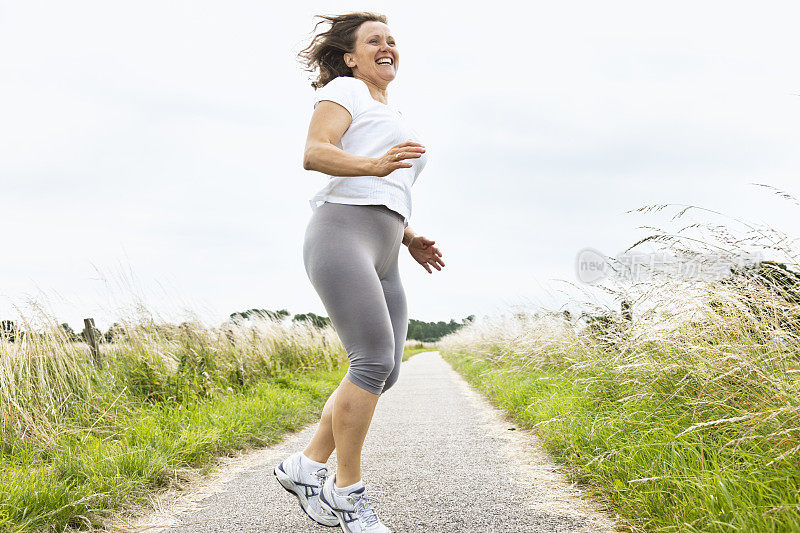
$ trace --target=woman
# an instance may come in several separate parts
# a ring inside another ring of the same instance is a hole
[[[302,167],[330,175],[329,183],[311,199],[312,215],[305,234],[303,253],[306,272],[322,301],[334,327],[347,350],[351,365],[344,379],[325,404],[318,429],[307,447],[278,464],[273,471],[283,487],[297,496],[303,510],[317,523],[339,527],[347,533],[381,533],[390,531],[381,522],[361,478],[361,451],[379,395],[389,389],[398,379],[408,323],[405,295],[398,272],[398,254],[402,242],[416,261],[430,273],[445,266],[435,242],[417,234],[407,225],[411,211],[410,189],[426,163],[425,146],[410,139],[419,138],[400,113],[387,102],[387,85],[396,77],[400,55],[383,14],[355,13],[338,16],[319,16],[331,26],[299,54],[312,72],[319,70],[318,79],[311,84],[317,90]],[[335,448],[338,471],[329,477],[325,464]]]

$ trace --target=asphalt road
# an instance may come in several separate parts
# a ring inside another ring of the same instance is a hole
[[[376,507],[383,522],[394,532],[590,532],[613,531],[613,522],[599,507],[580,498],[580,489],[567,483],[560,470],[542,450],[533,434],[519,429],[486,403],[436,352],[424,352],[404,363],[398,383],[380,399],[363,451],[363,478],[367,488],[385,492]],[[272,473],[273,464],[306,445],[317,425],[312,425],[270,448],[245,454],[212,476],[201,488],[171,502],[158,502],[159,511],[141,521],[129,531],[167,531],[171,533],[232,532],[333,532],[341,530],[316,525],[302,512],[295,498],[279,486]],[[331,471],[335,469],[335,452],[328,464]]]

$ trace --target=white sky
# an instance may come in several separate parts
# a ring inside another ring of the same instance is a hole
[[[86,315],[106,328],[119,304],[138,291],[152,310],[166,315],[188,308],[217,323],[232,312],[256,307],[325,314],[302,266],[302,239],[311,211],[307,201],[326,181],[322,174],[302,170],[301,160],[314,92],[294,56],[307,42],[316,14],[366,9],[386,13],[401,55],[398,78],[390,85],[389,98],[411,120],[428,149],[429,161],[414,187],[413,228],[440,244],[447,267],[430,276],[404,252],[401,267],[412,319],[439,320],[492,313],[514,304],[560,305],[567,283],[577,283],[573,261],[585,246],[615,255],[647,233],[636,226],[656,225],[666,217],[622,214],[644,204],[673,202],[699,205],[772,225],[799,236],[798,207],[748,183],[767,183],[800,195],[800,71],[797,67],[800,9],[791,2],[494,2],[469,8],[462,2],[287,3],[245,2],[106,2],[0,2],[0,220],[4,235],[0,266],[0,318],[15,318],[15,307],[32,297],[77,329]]]

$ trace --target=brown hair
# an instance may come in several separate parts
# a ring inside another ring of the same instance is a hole
[[[352,69],[345,64],[343,55],[354,51],[357,30],[363,22],[372,21],[387,23],[387,19],[385,15],[369,12],[354,12],[338,16],[316,15],[321,20],[315,25],[314,32],[320,24],[326,22],[330,23],[329,29],[322,33],[315,35],[310,44],[298,54],[299,61],[305,65],[305,70],[313,74],[318,69],[319,73],[316,79],[310,83],[315,90],[324,86],[334,78],[342,76],[353,76]]]

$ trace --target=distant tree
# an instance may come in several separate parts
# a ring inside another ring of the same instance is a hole
[[[110,343],[124,338],[128,335],[124,327],[116,322],[111,325],[107,331],[104,336],[106,342]]]
[[[68,323],[61,323],[60,326],[64,332],[68,340],[73,341],[78,341],[79,337],[73,329]]]
[[[286,309],[282,309],[274,312],[268,310],[268,316],[276,320],[281,321],[285,318],[290,316],[290,312]]]
[[[737,279],[743,278],[770,290],[790,303],[800,304],[800,274],[788,268],[785,263],[770,261],[762,261],[756,264],[737,269],[731,267],[731,276],[723,280],[724,283],[730,283]]]
[[[408,332],[406,338],[426,342],[435,342],[447,335],[454,332],[463,327],[475,321],[475,315],[469,315],[459,323],[452,319],[447,323],[442,321],[434,322],[426,322],[413,319],[409,320]]]
[[[296,314],[292,319],[293,321],[298,322],[311,322],[315,326],[319,328],[323,328],[332,324],[329,318],[324,316],[320,316],[313,313],[306,313],[304,314]]]
[[[20,331],[19,331],[15,322],[10,320],[4,320],[0,322],[0,336],[6,340],[10,342],[15,342],[18,336],[22,336]]]
[[[286,317],[290,316],[289,310],[283,309],[274,311],[263,309],[251,309],[243,312],[235,312],[230,315],[231,320],[235,321],[238,319],[242,320],[264,318],[272,319],[277,321],[281,321]]]
[[[783,263],[772,261],[762,261],[755,264],[739,268],[731,268],[729,276],[719,282],[732,287],[741,286],[744,281],[744,287],[751,286],[765,290],[773,296],[784,300],[787,305],[783,306],[765,308],[764,302],[760,301],[754,293],[746,290],[740,292],[742,301],[747,307],[752,315],[757,317],[762,316],[768,317],[769,321],[776,320],[779,327],[789,332],[795,336],[800,336],[800,314],[796,310],[800,302],[800,273],[790,269]],[[743,328],[754,338],[762,342],[767,342],[766,331],[760,327],[748,326],[744,323]],[[709,305],[722,314],[729,312],[725,307],[729,304],[719,301],[710,301]]]

